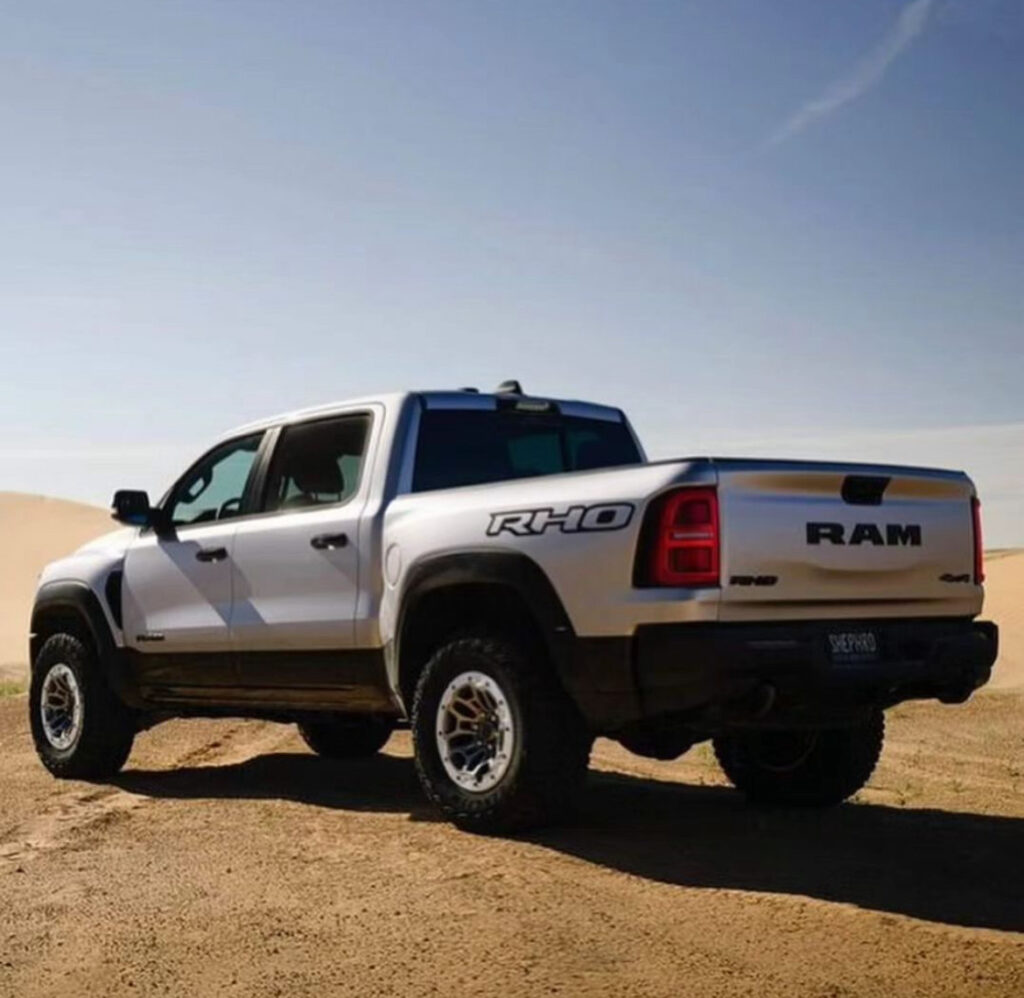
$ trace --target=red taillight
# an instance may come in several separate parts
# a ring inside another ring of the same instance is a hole
[[[719,585],[719,522],[717,492],[714,488],[692,487],[678,490],[662,497],[651,511],[647,539],[649,553],[644,582],[649,585],[672,587],[713,587]]]
[[[974,584],[980,584],[984,582],[985,577],[983,559],[983,544],[982,525],[980,509],[981,505],[977,498],[973,497],[971,501],[972,506],[974,557]]]

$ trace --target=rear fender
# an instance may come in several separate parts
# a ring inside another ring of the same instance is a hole
[[[543,641],[548,656],[566,687],[571,686],[571,666],[574,631],[559,597],[543,570],[530,558],[519,553],[480,550],[439,555],[422,560],[408,570],[400,597],[394,636],[386,649],[386,666],[390,688],[401,699],[400,667],[403,643],[411,616],[425,596],[458,587],[500,587],[513,590],[527,609]],[[466,627],[471,627],[474,621],[466,619]]]

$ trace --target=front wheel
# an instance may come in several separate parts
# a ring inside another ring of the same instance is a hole
[[[105,779],[120,771],[130,752],[136,730],[135,718],[110,688],[91,647],[74,634],[52,635],[45,641],[33,665],[29,697],[30,725],[37,753],[46,768],[57,777],[84,779]]]
[[[850,727],[821,730],[777,730],[731,734],[714,739],[715,754],[723,770],[734,786],[755,803],[802,806],[829,806],[839,804],[864,786],[870,777],[880,756],[884,735],[884,714],[875,710],[867,720]]]
[[[372,756],[381,750],[388,741],[393,730],[393,725],[390,719],[369,715],[350,715],[329,720],[298,725],[299,732],[309,748],[322,757],[333,759],[358,759]]]
[[[416,687],[411,722],[417,772],[424,791],[446,818],[465,830],[486,833],[517,831],[549,823],[566,814],[584,780],[592,741],[576,709],[548,669],[524,648],[506,638],[486,636],[458,638],[441,647],[427,663]]]

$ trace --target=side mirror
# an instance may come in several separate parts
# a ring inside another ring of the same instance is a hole
[[[147,527],[155,524],[157,511],[151,507],[147,492],[136,490],[118,490],[114,495],[112,507],[112,516],[116,521],[132,526]]]

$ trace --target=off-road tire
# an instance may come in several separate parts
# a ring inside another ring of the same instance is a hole
[[[336,760],[368,758],[379,752],[388,741],[393,731],[393,724],[389,719],[370,715],[350,715],[312,723],[297,725],[300,735],[311,750],[322,757]]]
[[[580,714],[541,656],[513,640],[491,633],[457,638],[437,649],[419,677],[414,696],[411,723],[417,773],[425,794],[448,820],[464,830],[486,834],[517,832],[550,824],[566,817],[571,811],[585,779],[592,742]],[[498,684],[508,703],[515,728],[514,744],[507,770],[496,785],[484,792],[471,792],[458,785],[447,772],[441,758],[437,736],[437,712],[447,686],[456,677],[468,671],[482,673]]]
[[[837,805],[851,796],[867,783],[879,759],[884,737],[884,714],[875,710],[867,720],[854,726],[809,732],[753,732],[723,736],[714,739],[714,750],[720,766],[730,780],[750,801],[758,804],[819,807]],[[785,759],[785,740],[789,738],[794,751],[790,762],[777,762],[779,758]],[[796,748],[805,734],[811,739],[801,751]]]
[[[662,761],[669,761],[681,758],[693,745],[693,738],[688,731],[680,727],[662,726],[648,724],[634,726],[616,734],[616,740],[628,751],[641,757]]]
[[[39,757],[45,767],[56,777],[91,780],[102,780],[113,776],[122,768],[130,753],[136,731],[135,719],[131,710],[125,706],[111,689],[93,648],[78,636],[66,632],[50,636],[43,644],[33,664],[28,701],[32,736]],[[41,717],[41,695],[47,674],[57,665],[65,665],[73,673],[82,697],[82,717],[78,737],[66,748],[56,748],[47,737]]]

